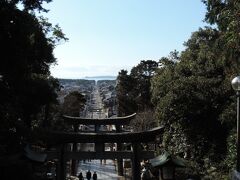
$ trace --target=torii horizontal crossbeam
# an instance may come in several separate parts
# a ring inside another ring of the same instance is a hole
[[[42,139],[43,139],[50,143],[56,144],[69,143],[74,143],[72,142],[79,143],[129,143],[154,142],[157,136],[163,133],[163,127],[158,127],[147,131],[137,132],[132,132],[112,133],[87,133],[81,132],[77,133],[71,132],[51,131],[42,132]]]
[[[63,118],[64,118],[66,123],[71,124],[76,124],[93,125],[125,125],[129,124],[132,119],[135,118],[136,114],[137,113],[134,113],[128,116],[121,117],[107,118],[101,119],[103,118],[86,118],[76,117],[68,116],[64,115]]]
[[[66,152],[65,155],[66,158],[71,159],[81,160],[86,159],[119,159],[117,158],[126,159],[131,159],[133,157],[133,153],[131,152],[106,152],[107,151],[103,152],[70,152]],[[154,156],[154,152],[152,151],[142,151],[139,157],[140,158],[144,159],[149,158],[153,158]]]
[[[129,151],[114,151],[96,152],[86,152],[80,151],[82,152],[64,152],[64,155],[66,159],[84,160],[85,159],[116,159],[120,158],[125,159],[131,159],[133,156],[133,152]],[[149,159],[154,158],[154,151],[141,151],[140,155],[139,153],[139,158],[145,159]],[[43,152],[47,154],[47,158],[48,160],[55,159],[59,158],[60,154],[59,152]]]

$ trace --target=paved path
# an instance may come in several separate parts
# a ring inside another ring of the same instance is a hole
[[[95,160],[87,161],[87,159],[84,163],[84,161],[80,161],[78,165],[77,174],[77,175],[81,172],[83,173],[84,177],[85,180],[86,178],[86,172],[89,170],[93,173],[95,170],[98,176],[98,180],[130,180],[130,178],[122,177],[117,175],[116,166],[115,168],[113,160],[106,160],[105,164],[103,159],[101,165],[100,160]],[[97,118],[101,118],[105,117],[104,113],[102,113],[103,107],[102,101],[101,99],[99,90],[97,86],[95,86],[91,96],[91,106],[100,110],[99,112],[87,112],[87,117]],[[87,150],[93,151],[95,146],[91,143],[85,143],[87,144],[82,144],[80,149],[83,151],[89,151]],[[94,127],[88,126],[89,129],[94,130]]]
[[[129,180],[129,178],[122,177],[117,175],[114,164],[112,160],[106,160],[106,165],[103,160],[101,165],[100,160],[91,160],[89,163],[88,161],[82,162],[84,161],[79,162],[79,164],[77,173],[78,175],[81,171],[85,177],[86,175],[86,173],[89,169],[92,173],[95,172],[95,170],[98,176],[98,180]]]

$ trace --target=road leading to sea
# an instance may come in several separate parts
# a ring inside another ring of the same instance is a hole
[[[78,174],[81,172],[82,172],[86,180],[86,173],[89,169],[92,173],[95,172],[96,172],[98,176],[98,180],[126,180],[130,178],[128,178],[122,177],[117,175],[116,167],[114,161],[112,160],[102,160],[102,164],[100,160],[86,160],[84,161],[80,161],[79,163],[77,175]],[[106,115],[102,113],[103,111],[102,98],[101,100],[99,89],[97,86],[95,86],[92,93],[90,102],[92,103],[89,105],[95,109],[99,109],[99,111],[97,112],[89,112],[87,113],[87,117],[98,118],[102,118]],[[84,148],[84,149],[93,150],[92,144],[84,144],[86,145]]]

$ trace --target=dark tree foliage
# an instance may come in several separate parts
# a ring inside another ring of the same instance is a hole
[[[6,98],[8,97],[7,103],[11,105],[15,112],[18,116],[14,118],[23,120],[27,126],[31,127],[31,115],[36,114],[39,110],[40,106],[53,101],[56,96],[54,93],[55,88],[52,80],[48,79],[50,74],[49,69],[50,64],[54,63],[55,59],[52,53],[54,48],[48,42],[36,18],[27,12],[18,10],[15,6],[9,6],[8,4],[0,7],[0,21],[2,28],[0,30],[0,42],[2,43],[1,54],[1,60],[0,73],[2,76],[2,83],[9,96],[2,94],[0,94]],[[6,114],[10,114],[7,111]]]
[[[230,131],[234,126],[233,91],[230,85],[230,77],[233,72],[229,65],[225,55],[224,48],[219,46],[219,39],[221,35],[218,30],[210,28],[205,28],[193,33],[191,38],[185,44],[186,50],[182,52],[178,62],[174,61],[170,58],[162,58],[160,61],[160,67],[152,82],[153,102],[156,107],[156,113],[161,124],[165,125],[166,129],[164,141],[165,148],[176,153],[183,153],[188,158],[196,162],[202,169],[198,171],[204,173],[204,168],[208,165],[202,160],[206,158],[210,160],[206,163],[219,163],[226,157],[227,149],[227,137]],[[180,137],[176,137],[178,133]]]
[[[64,99],[64,102],[62,106],[63,112],[65,115],[77,117],[80,115],[80,111],[84,109],[83,108],[85,104],[86,100],[84,96],[80,93],[77,91],[72,91],[74,92],[70,92]]]
[[[120,71],[117,80],[117,91],[118,109],[119,115],[125,115],[146,110],[147,109],[152,109],[153,107],[151,101],[150,83],[151,79],[154,74],[157,67],[158,67],[158,63],[154,61],[150,60],[143,60],[136,66],[132,68],[130,74],[128,74],[128,72],[124,70]]]
[[[0,2],[0,41],[1,45],[0,62],[0,120],[1,124],[0,129],[0,153],[1,159],[8,156],[15,157],[13,161],[8,161],[1,165],[0,179],[18,179],[23,177],[25,179],[34,179],[32,172],[31,163],[24,159],[17,158],[16,154],[21,154],[24,143],[28,141],[29,132],[37,126],[49,124],[49,107],[51,103],[56,103],[57,96],[56,92],[59,88],[59,84],[57,80],[50,76],[49,66],[57,61],[53,55],[53,49],[55,44],[47,34],[58,29],[49,29],[49,31],[44,31],[44,26],[34,14],[34,10],[45,11],[42,7],[43,0],[4,0]],[[24,7],[23,11],[17,8],[17,3],[22,3]],[[39,115],[44,109],[44,113],[40,121]],[[47,0],[45,2],[51,2]]]
[[[225,53],[225,57],[227,58],[228,63],[226,66],[229,68],[234,69],[234,71],[238,71],[239,69],[240,57],[240,4],[239,0],[203,0],[207,8],[207,12],[204,20],[212,25],[216,25],[220,35],[218,41],[217,41],[219,45],[223,47],[223,52]]]
[[[7,3],[12,6],[15,6],[20,3],[21,4],[24,6],[24,10],[28,11],[29,10],[34,11],[32,10],[44,11],[42,12],[47,12],[47,10],[42,7],[42,5],[44,2],[48,3],[52,1],[53,0],[2,0],[0,4],[5,4]]]
[[[133,103],[130,92],[133,87],[133,81],[131,77],[129,76],[127,71],[125,70],[121,70],[118,75],[117,80],[116,92],[117,94],[117,100],[118,116],[123,116],[131,114],[134,112],[135,112],[134,104]]]
[[[56,92],[59,88],[59,84],[57,80],[50,76],[49,66],[57,61],[56,60],[53,55],[53,49],[55,45],[51,39],[52,37],[48,37],[48,33],[52,33],[53,29],[46,30],[43,24],[36,18],[33,9],[43,10],[42,6],[43,0],[37,1],[29,0],[19,1],[0,1],[0,41],[1,45],[0,78],[0,98],[1,102],[0,109],[0,122],[1,120],[0,133],[1,138],[3,144],[6,143],[6,148],[0,149],[1,152],[6,153],[19,150],[13,146],[19,146],[25,139],[29,130],[36,126],[38,115],[45,108],[45,116],[39,124],[47,124],[48,119],[47,117],[49,104],[58,102],[56,101],[57,96]],[[26,7],[22,10],[19,10],[16,4],[21,3]],[[9,142],[9,137],[13,137],[14,141]],[[55,34],[56,38],[59,34]],[[47,3],[51,1],[46,0]]]
[[[157,121],[155,120],[155,116],[153,115],[155,115],[153,110],[147,109],[149,110],[147,110],[137,113],[136,118],[133,119],[130,124],[130,127],[132,127],[134,132],[137,132],[146,131],[156,127],[157,125]]]
[[[134,108],[138,111],[142,111],[146,109],[152,109],[151,96],[150,88],[151,84],[150,81],[154,74],[157,67],[158,67],[158,63],[152,60],[143,61],[145,60],[143,60],[136,66],[131,69],[130,77],[134,80],[133,81],[134,85],[130,92],[132,95],[133,99],[132,99],[135,103],[136,108]]]
[[[51,27],[51,24],[43,24],[35,15],[34,10],[45,11],[41,4],[44,2],[51,2],[48,0],[6,0],[0,1],[0,41],[1,45],[0,56],[0,119],[1,124],[0,129],[0,155],[1,160],[8,156],[14,159],[1,164],[0,179],[34,179],[31,162],[24,158],[23,153],[23,147],[30,139],[29,132],[36,127],[43,126],[48,127],[51,113],[51,104],[57,103],[57,96],[56,92],[59,88],[59,84],[57,80],[50,76],[49,66],[57,61],[53,55],[53,50],[58,40],[65,39],[64,35],[59,27]],[[24,7],[23,10],[18,9],[17,3],[21,3]],[[20,159],[18,155],[22,155]]]

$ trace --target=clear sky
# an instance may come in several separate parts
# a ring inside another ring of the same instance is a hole
[[[142,60],[154,60],[158,61],[161,57],[166,56],[175,49],[179,51],[184,49],[183,43],[189,39],[191,33],[206,25],[203,21],[205,15],[206,9],[201,0],[73,0],[69,1],[65,0],[52,0],[54,1],[44,6],[51,11],[43,15],[48,17],[50,22],[54,24],[59,24],[70,41],[56,47],[54,53],[57,60],[58,64],[51,68],[51,72],[54,77],[63,78],[81,78],[87,76],[110,75],[117,75],[121,69],[125,69],[129,70],[136,65]]]

